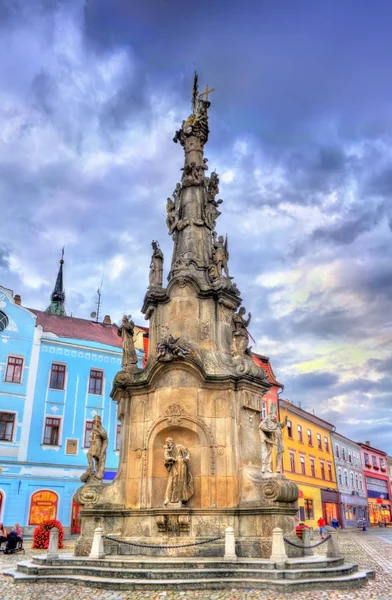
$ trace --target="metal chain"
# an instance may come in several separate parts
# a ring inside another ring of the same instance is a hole
[[[328,535],[328,536],[317,543],[311,546],[299,545],[292,542],[288,539],[284,537],[284,541],[290,545],[301,549],[311,549],[316,547],[324,543],[330,539],[332,535]]]
[[[127,545],[139,547],[144,548],[161,549],[180,548],[185,547],[196,546],[216,541],[224,538],[224,536],[220,536],[215,538],[198,542],[191,543],[179,545],[151,545],[134,543],[126,541],[121,540],[107,536],[101,536],[105,539],[115,542]]]

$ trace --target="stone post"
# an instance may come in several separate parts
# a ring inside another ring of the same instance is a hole
[[[57,527],[53,527],[50,531],[49,544],[47,552],[47,559],[51,560],[53,559],[57,559],[59,555],[58,554],[58,547],[59,531]]]
[[[235,540],[234,531],[233,527],[227,527],[225,531],[225,549],[224,560],[232,561],[233,560],[237,560],[236,552],[235,547]]]
[[[338,532],[335,530],[331,530],[326,533],[331,536],[329,540],[328,538],[327,545],[327,555],[326,553],[327,558],[341,558],[342,556],[340,549],[340,547],[338,537]]]
[[[92,547],[88,558],[95,559],[100,559],[105,558],[103,538],[103,527],[97,527],[94,532]]]
[[[306,548],[306,546],[310,546],[311,544],[311,539],[310,530],[303,527],[302,532],[302,539],[304,546],[304,556],[312,556],[314,553],[312,548]]]
[[[276,563],[276,568],[284,568],[285,562],[289,559],[286,553],[285,544],[283,538],[283,530],[279,528],[274,528],[272,538],[272,552],[270,557],[270,561]]]

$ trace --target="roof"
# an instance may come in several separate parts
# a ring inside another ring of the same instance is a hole
[[[298,406],[297,406],[287,399],[280,399],[279,404],[280,408],[283,408],[311,421],[333,432],[336,430],[336,426],[328,422],[314,414],[313,414]]]
[[[383,456],[387,456],[387,453],[384,451],[380,449],[374,447],[370,445],[363,442],[356,442],[359,446],[365,450],[367,449],[373,452],[382,454]]]
[[[252,356],[253,360],[257,365],[265,370],[268,374],[270,383],[271,383],[279,387],[284,388],[283,384],[279,383],[275,377],[270,361],[269,357],[264,356],[254,352],[252,352]]]
[[[36,326],[41,325],[44,331],[53,333],[60,337],[87,340],[118,347],[122,347],[122,339],[118,336],[116,324],[108,324],[98,323],[90,320],[66,316],[62,316],[48,313],[34,309],[28,309],[37,316]]]

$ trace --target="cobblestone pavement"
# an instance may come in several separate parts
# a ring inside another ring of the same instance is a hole
[[[142,599],[159,600],[242,600],[250,599],[265,600],[392,600],[392,544],[380,536],[361,531],[341,532],[339,538],[344,555],[347,561],[357,563],[360,568],[376,570],[376,580],[370,580],[367,586],[359,590],[347,591],[320,591],[296,592],[289,594],[280,594],[276,592],[251,590],[172,592],[147,592],[143,591],[133,592],[122,592],[80,587],[72,584],[27,584],[15,585],[9,577],[0,574],[0,600],[138,600]],[[0,555],[0,567],[1,573],[21,561],[31,557],[36,553],[41,555],[43,551],[33,551],[27,548],[25,556],[21,555]],[[73,542],[66,542],[65,552],[72,552]],[[322,546],[317,549],[318,554],[326,553]]]

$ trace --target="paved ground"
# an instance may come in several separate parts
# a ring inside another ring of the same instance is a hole
[[[361,568],[370,568],[376,570],[376,579],[370,581],[367,587],[352,592],[342,591],[320,591],[296,592],[289,595],[265,591],[240,590],[203,592],[126,592],[109,591],[63,584],[54,586],[42,584],[14,585],[9,577],[0,574],[0,600],[138,600],[146,598],[153,600],[244,600],[248,599],[265,600],[392,600],[392,529],[385,529],[373,528],[368,531],[340,532],[339,537],[343,552],[348,561],[358,563]],[[0,571],[6,570],[20,561],[29,558],[35,553],[42,554],[42,551],[33,551],[28,549],[29,543],[27,543],[26,555],[8,556],[0,554]],[[71,552],[74,543],[67,540],[64,552]],[[322,545],[319,550],[320,555],[324,553]]]

